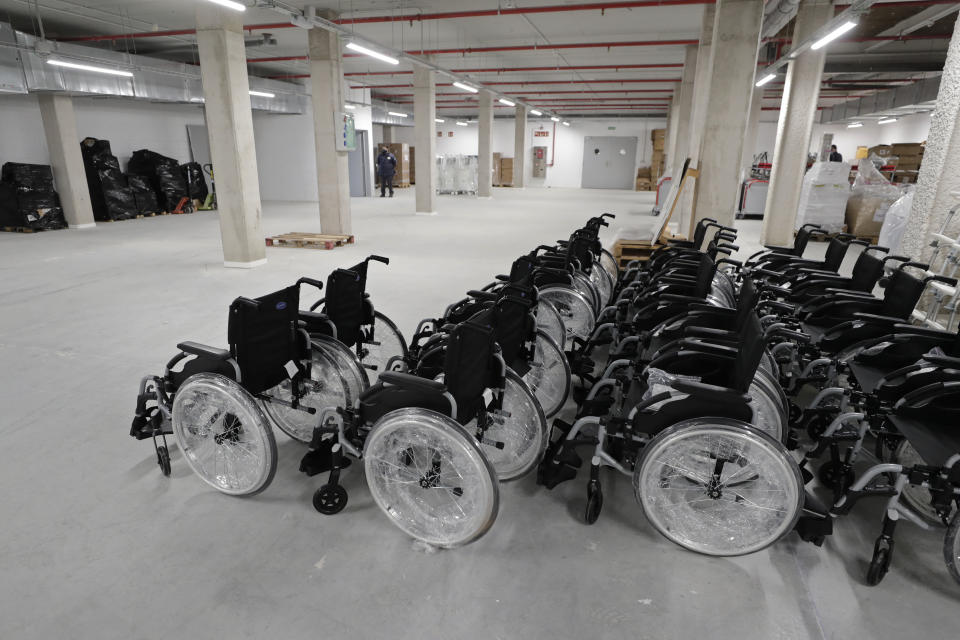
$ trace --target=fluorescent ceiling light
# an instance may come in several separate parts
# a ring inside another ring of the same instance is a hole
[[[511,107],[515,106],[515,102],[502,98],[499,98],[498,101],[501,104]]]
[[[811,45],[811,50],[817,50],[821,48],[857,26],[856,22],[849,21],[833,30],[833,31]]]
[[[249,93],[252,97],[253,96],[268,98],[274,98],[276,97],[274,93],[266,92],[262,91],[250,90]]]
[[[111,75],[126,77],[133,77],[133,73],[128,71],[77,63],[69,62],[56,59],[48,59],[47,63],[54,66],[62,67]]]
[[[393,65],[399,64],[399,60],[395,58],[386,55],[359,45],[353,42],[349,42],[346,46],[346,48]]]
[[[205,98],[201,97],[192,97],[194,98],[190,98],[190,102],[203,103],[205,102]]]
[[[755,83],[755,87],[760,87],[766,84],[776,78],[776,74],[770,73]]]
[[[543,112],[533,109],[529,113],[535,116],[540,116],[544,115],[541,113]]]
[[[456,87],[462,90],[467,91],[471,93],[478,93],[479,90],[476,88],[457,81],[452,83],[454,87]]]
[[[461,126],[468,126],[469,123],[467,122],[462,121],[458,121],[457,120],[456,125]]]
[[[443,119],[435,118],[435,122],[438,123],[443,123],[446,121]]]
[[[388,111],[388,115],[389,115],[397,117],[404,118],[408,117],[408,114],[399,112],[392,112]]]
[[[855,122],[848,125],[847,124],[847,128],[858,128],[863,126],[863,122]]]
[[[563,121],[562,124],[564,126],[570,126],[570,123],[566,121]]]
[[[346,104],[344,105],[346,109],[354,110],[357,108],[356,105],[350,104]]]
[[[560,122],[560,118],[553,116],[550,119],[555,122]]]
[[[207,0],[213,3],[233,10],[242,12],[246,10],[246,6],[238,2],[231,0]]]
[[[895,118],[888,118],[878,121],[878,124],[887,124],[892,123],[897,121],[897,119]]]

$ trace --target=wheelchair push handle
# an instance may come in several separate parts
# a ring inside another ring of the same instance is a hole
[[[931,282],[939,282],[944,284],[948,286],[955,287],[959,284],[957,279],[942,275],[934,275],[926,278],[924,281],[925,285]]]
[[[909,263],[911,258],[905,256],[895,255],[887,255],[882,261],[885,267],[887,262],[891,260],[900,262]]]
[[[297,285],[307,284],[315,287],[319,290],[323,290],[324,283],[318,280],[312,278],[306,277],[302,277],[297,280]]]
[[[254,309],[259,309],[261,304],[259,301],[241,296],[235,299],[230,307],[236,307],[245,306]]]
[[[389,258],[377,255],[369,255],[366,260],[368,262],[373,261],[380,262],[388,266],[390,262]]]

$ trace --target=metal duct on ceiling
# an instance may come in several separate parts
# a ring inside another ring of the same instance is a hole
[[[840,122],[852,118],[893,114],[900,111],[920,110],[931,110],[937,99],[941,77],[937,76],[923,79],[911,84],[897,87],[845,102],[823,109],[820,114],[820,124]],[[930,108],[920,108],[925,106]]]

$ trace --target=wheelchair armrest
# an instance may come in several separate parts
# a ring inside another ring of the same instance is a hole
[[[198,356],[204,356],[220,360],[227,360],[231,358],[231,354],[229,350],[212,347],[191,341],[188,341],[177,344],[177,348],[186,353]]]
[[[677,379],[671,383],[672,388],[680,392],[701,397],[713,397],[720,400],[734,401],[748,403],[750,402],[750,396],[728,388],[689,380]]]
[[[702,303],[689,305],[688,314],[692,315],[699,314],[704,314],[719,317],[724,317],[733,316],[737,310],[723,307],[718,307],[701,302]]]
[[[721,329],[717,329],[705,327],[691,326],[686,326],[682,334],[684,338],[702,338],[707,340],[728,342],[732,341],[736,342],[738,336],[738,332]]]
[[[800,274],[808,276],[816,275],[817,276],[821,276],[827,278],[831,278],[840,277],[837,272],[823,269],[818,269],[810,267],[802,267],[795,270]]]
[[[737,347],[724,345],[692,338],[684,338],[679,341],[680,348],[684,351],[693,351],[706,354],[727,357],[735,357],[738,351]]]
[[[852,314],[853,319],[858,320],[863,320],[875,324],[889,324],[894,326],[903,322],[903,318],[860,312],[856,312]]]
[[[384,371],[379,373],[379,381],[393,385],[410,389],[418,389],[423,391],[439,393],[445,393],[447,390],[446,384],[429,379],[406,373],[390,371]]]
[[[670,293],[658,296],[658,302],[664,303],[676,303],[699,304],[704,304],[704,299],[699,297],[674,294],[668,294]]]
[[[923,360],[940,367],[954,369],[960,368],[960,358],[929,352],[923,355]]]
[[[500,295],[495,292],[473,290],[467,291],[467,295],[478,300],[489,301],[496,301]]]
[[[940,330],[908,324],[901,321],[893,327],[895,334],[900,335],[919,336],[950,341],[957,339],[958,334],[955,332]]]

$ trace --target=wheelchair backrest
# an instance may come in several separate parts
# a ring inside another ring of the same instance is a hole
[[[356,268],[348,269],[337,269],[328,276],[325,292],[325,313],[337,328],[337,336],[338,340],[348,346],[355,346],[360,338],[360,328],[365,319],[364,302],[366,263],[362,263],[363,269],[359,273]]]
[[[579,268],[584,272],[589,274],[593,266],[594,249],[599,251],[598,247],[599,243],[596,239],[588,238],[578,232],[574,232],[570,237],[567,249],[567,260],[568,264],[572,264],[574,259],[579,263]]]
[[[836,272],[838,271],[848,250],[850,245],[849,238],[838,236],[831,239],[828,245],[823,262],[825,269]]]
[[[755,315],[755,310],[759,300],[759,293],[754,284],[750,278],[745,278],[741,286],[737,303],[735,321],[734,327],[742,327],[746,324],[750,317]]]
[[[759,319],[755,314],[751,314],[738,333],[738,349],[731,380],[731,388],[743,392],[748,391],[761,361],[766,345],[763,336],[763,331]]]
[[[884,269],[883,254],[874,255],[869,247],[861,253],[854,265],[851,276],[851,282],[856,290],[868,292],[872,291],[878,281],[883,274]]]
[[[529,256],[524,255],[515,260],[511,267],[509,277],[511,283],[521,283],[530,281],[537,265],[536,261]]]
[[[290,376],[285,366],[292,361],[296,364],[304,355],[305,346],[298,335],[299,287],[295,285],[255,299],[253,303],[240,297],[231,304],[228,325],[228,339],[232,353],[241,370],[241,384],[248,391],[255,394],[272,388]]]
[[[487,309],[477,314],[469,320],[458,325],[452,329],[447,339],[444,366],[444,383],[457,402],[459,418],[467,422],[475,416],[483,401],[483,394],[486,389],[494,385],[500,374],[493,368],[499,363],[494,357],[496,349],[494,326],[494,309]]]
[[[711,290],[712,282],[717,268],[714,259],[707,253],[700,254],[697,276],[697,284],[693,294],[694,297],[705,298]]]
[[[795,256],[799,257],[803,255],[812,234],[817,229],[806,225],[798,230],[796,235],[793,249],[791,253]]]
[[[502,356],[507,365],[512,365],[523,353],[524,343],[534,338],[536,329],[535,322],[531,314],[531,300],[509,295],[501,297],[494,306],[495,315],[494,324],[496,341],[500,347]]]
[[[890,277],[884,293],[881,315],[906,319],[910,316],[920,299],[926,286],[925,280],[910,273],[901,267],[896,270]]]

